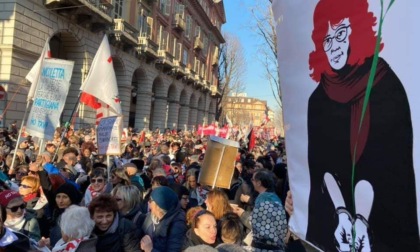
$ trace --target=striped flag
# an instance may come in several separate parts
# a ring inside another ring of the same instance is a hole
[[[25,78],[30,82],[31,82],[31,86],[29,92],[28,91],[27,101],[32,100],[36,92],[42,64],[45,58],[51,58],[51,53],[49,43],[49,38],[45,43],[43,49],[39,58],[28,73]]]

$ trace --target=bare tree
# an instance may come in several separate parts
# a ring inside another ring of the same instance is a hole
[[[265,78],[269,81],[272,92],[277,104],[281,109],[282,103],[280,87],[280,82],[277,57],[277,44],[276,25],[272,11],[270,2],[258,0],[251,9],[251,13],[254,19],[249,29],[261,40],[258,51],[259,59],[263,65],[265,70]]]
[[[223,110],[226,104],[227,100],[227,96],[233,93],[239,93],[244,91],[245,87],[242,78],[244,75],[246,67],[243,48],[241,44],[239,39],[232,34],[224,33],[225,43],[221,45],[219,52],[219,87],[221,91],[221,96],[217,100],[216,121],[220,121],[226,113]]]

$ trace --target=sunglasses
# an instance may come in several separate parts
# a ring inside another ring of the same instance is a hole
[[[37,174],[37,172],[35,171],[30,170],[29,169],[28,174]]]
[[[102,179],[94,179],[94,178],[90,180],[92,184],[99,183],[103,183],[104,181],[104,179],[100,178]]]
[[[26,176],[29,174],[25,172],[17,172],[16,175],[22,176]]]
[[[22,203],[22,204],[18,206],[10,207],[11,208],[7,207],[7,208],[11,210],[11,212],[17,212],[19,208],[21,209],[25,209],[26,207],[26,203]]]
[[[27,185],[21,184],[20,187],[24,187],[22,188],[27,189],[32,188],[32,187]]]

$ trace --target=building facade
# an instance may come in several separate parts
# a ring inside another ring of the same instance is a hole
[[[264,120],[266,116],[270,111],[267,105],[267,101],[254,98],[250,97],[243,93],[239,93],[227,97],[225,106],[224,107],[224,113],[228,115],[229,119],[231,120],[234,125],[249,125],[251,121],[254,126],[259,126]]]
[[[220,27],[226,22],[223,1],[203,0],[138,0],[134,1],[113,0],[3,0],[0,4],[0,108],[2,115],[1,122],[5,127],[14,120],[21,121],[26,107],[26,99],[30,85],[24,78],[39,57],[45,42],[49,41],[52,57],[75,61],[70,90],[62,116],[62,122],[71,121],[81,127],[95,124],[95,111],[78,103],[78,96],[81,83],[87,75],[93,59],[104,34],[108,36],[111,46],[112,55],[123,113],[124,125],[141,129],[146,128],[191,128],[195,125],[205,122],[211,123],[215,116],[217,98],[220,94],[218,87],[218,57],[220,44],[224,42]],[[71,118],[72,111],[79,105],[78,113]]]

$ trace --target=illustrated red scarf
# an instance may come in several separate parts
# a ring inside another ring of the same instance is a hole
[[[331,76],[324,74],[321,81],[322,86],[330,99],[340,103],[351,103],[351,121],[350,144],[352,161],[354,157],[354,148],[357,142],[356,162],[358,161],[364,150],[368,137],[370,125],[370,105],[367,106],[363,122],[359,134],[359,128],[362,112],[364,99],[372,62],[370,57],[362,66],[355,66],[344,76],[339,74],[335,76]],[[374,86],[380,81],[381,81],[386,72],[387,64],[380,57],[378,63],[373,85]]]

